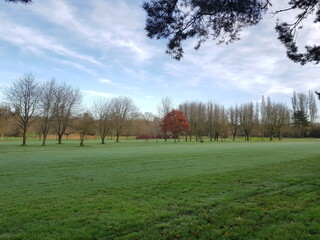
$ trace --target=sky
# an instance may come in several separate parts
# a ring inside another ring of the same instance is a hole
[[[274,28],[277,17],[284,17],[284,15],[274,17],[269,12],[258,25],[244,30],[241,34],[241,40],[229,45],[218,45],[209,39],[198,51],[194,50],[195,40],[190,40],[184,43],[185,57],[178,62],[165,53],[167,40],[156,40],[148,38],[144,29],[146,16],[141,7],[143,0],[94,0],[90,1],[78,0],[35,0],[29,5],[7,3],[2,0],[0,1],[0,88],[3,89],[11,85],[13,81],[27,73],[32,73],[38,81],[43,82],[53,78],[60,82],[64,82],[80,89],[84,96],[84,104],[89,107],[93,100],[98,97],[111,97],[124,96],[131,97],[142,112],[150,112],[157,113],[157,106],[165,96],[171,98],[176,108],[181,103],[187,101],[211,101],[228,106],[260,100],[262,96],[270,96],[272,101],[285,103],[290,107],[292,91],[303,92],[320,90],[319,65],[310,64],[303,66],[292,62],[286,56],[285,49],[278,40]],[[298,44],[319,44],[320,34],[319,26],[306,22],[303,30],[298,36]],[[279,8],[275,0],[274,8]],[[0,92],[0,102],[3,97]]]

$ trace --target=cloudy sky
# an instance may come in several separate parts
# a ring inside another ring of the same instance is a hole
[[[128,96],[134,99],[142,112],[149,111],[156,113],[156,107],[163,97],[170,97],[177,106],[184,101],[196,100],[205,102],[211,100],[226,106],[260,100],[262,95],[269,96],[276,102],[286,102],[290,107],[290,98],[293,91],[303,92],[320,90],[320,65],[301,66],[290,61],[286,57],[284,48],[277,39],[274,29],[276,18],[269,15],[258,25],[241,33],[241,41],[231,45],[217,45],[210,40],[197,51],[193,50],[194,41],[185,42],[185,57],[179,62],[165,54],[166,42],[148,39],[144,30],[145,14],[141,8],[142,0],[94,0],[90,1],[78,0],[34,0],[32,5],[9,4],[1,0],[0,8],[0,88],[8,86],[21,75],[31,72],[40,82],[54,78],[79,88],[85,96],[85,101],[88,105],[95,96]],[[319,26],[307,24],[298,39],[302,43],[315,44],[320,38]]]

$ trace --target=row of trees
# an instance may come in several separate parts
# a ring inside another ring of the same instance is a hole
[[[265,137],[269,137],[271,141],[275,136],[282,137],[286,128],[291,127],[291,131],[296,131],[290,134],[298,137],[307,136],[308,127],[314,127],[316,122],[317,114],[317,105],[314,95],[310,92],[307,94],[293,92],[292,103],[293,110],[289,109],[287,105],[280,103],[272,102],[269,96],[266,100],[263,96],[260,103],[249,103],[233,106],[226,109],[224,106],[210,102],[206,103],[198,102],[186,102],[179,105],[179,110],[185,114],[191,126],[191,130],[187,134],[191,140],[192,135],[196,137],[196,141],[204,136],[208,136],[211,142],[213,140],[223,139],[225,136],[232,135],[233,141],[238,134],[243,135],[248,142],[251,135]],[[251,133],[255,130],[254,134]]]
[[[310,135],[310,131],[316,129],[317,106],[314,94],[310,92],[307,94],[294,92],[292,98],[292,109],[282,103],[275,103],[269,98],[262,98],[260,103],[249,103],[233,106],[228,108],[210,101],[206,103],[195,101],[184,102],[174,109],[171,98],[163,98],[158,107],[158,117],[150,113],[141,114],[131,98],[125,97],[118,97],[106,99],[97,99],[92,105],[90,110],[81,111],[82,96],[79,90],[64,83],[59,83],[53,80],[40,84],[32,74],[26,74],[14,82],[12,86],[3,91],[9,104],[0,107],[0,134],[22,135],[22,144],[26,145],[27,132],[33,124],[32,132],[37,133],[42,138],[42,145],[45,145],[48,134],[55,134],[58,144],[62,143],[63,136],[78,132],[80,136],[80,144],[82,145],[87,135],[98,135],[103,145],[107,136],[115,136],[118,143],[120,135],[135,135],[139,138],[167,137],[172,136],[176,139],[181,135],[185,135],[185,140],[191,140],[194,136],[197,141],[206,136],[212,141],[232,136],[233,140],[238,136],[244,136],[248,142],[251,136],[269,137],[271,141],[276,136],[281,139],[283,135],[301,137]],[[12,121],[17,121],[17,127]]]

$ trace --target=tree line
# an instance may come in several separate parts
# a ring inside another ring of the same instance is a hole
[[[83,96],[78,89],[64,83],[59,83],[54,79],[40,84],[32,74],[25,74],[14,82],[11,86],[3,90],[6,102],[0,106],[0,136],[22,136],[22,145],[26,145],[28,131],[38,135],[42,141],[42,146],[46,145],[46,141],[49,134],[56,136],[57,143],[61,144],[64,136],[76,133],[80,136],[80,145],[83,146],[85,140],[88,135],[99,136],[103,145],[107,137],[114,138],[118,143],[120,136],[134,136],[138,139],[161,138],[170,138],[179,139],[183,136],[186,141],[203,141],[204,137],[212,141],[223,140],[230,136],[234,142],[238,136],[243,136],[247,142],[253,135],[263,138],[267,137],[272,141],[276,136],[280,139],[285,136],[290,137],[320,137],[320,130],[317,124],[317,116],[318,112],[315,95],[312,91],[307,94],[293,92],[291,109],[286,104],[273,102],[270,97],[262,97],[261,101],[255,103],[251,102],[233,106],[227,108],[211,101],[205,103],[197,101],[187,101],[180,104],[174,109],[172,100],[167,97],[162,99],[158,106],[158,116],[151,113],[141,113],[131,98],[127,97],[101,98],[95,100],[89,110],[81,110]]]

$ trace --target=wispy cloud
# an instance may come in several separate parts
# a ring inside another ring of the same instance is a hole
[[[114,97],[114,95],[109,93],[94,91],[86,90],[88,91],[82,91],[86,94],[92,96],[106,97],[109,98]]]
[[[93,57],[86,54],[82,54],[72,50],[66,47],[59,43],[54,39],[34,29],[5,20],[3,16],[0,15],[0,20],[2,23],[0,26],[0,39],[1,39],[11,44],[15,45],[19,47],[23,50],[28,50],[34,53],[42,54],[45,52],[49,52],[64,57],[71,58],[85,62],[100,65],[100,63]]]
[[[100,79],[100,82],[108,84],[113,84],[113,82],[111,80],[107,79]]]
[[[70,32],[74,33],[73,38],[78,38],[86,41],[78,43],[84,45],[90,45],[101,50],[104,55],[116,48],[116,51],[126,55],[139,62],[144,62],[152,58],[157,52],[156,48],[150,44],[146,37],[143,29],[144,20],[144,16],[139,8],[135,9],[131,8],[128,3],[122,0],[109,2],[98,0],[87,3],[85,14],[75,7],[62,0],[55,0],[57,1],[41,2],[35,3],[32,11],[36,14],[44,18],[49,22],[60,26]],[[52,10],[52,14],[47,14],[48,7]]]
[[[141,88],[129,86],[124,83],[118,83],[109,79],[103,78],[98,81],[104,84],[111,85],[115,88],[122,89],[124,89],[134,91],[139,91],[140,89]]]

